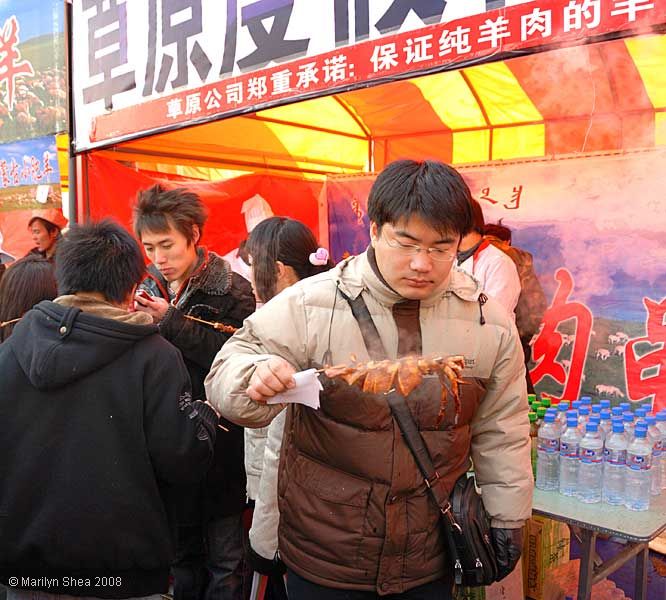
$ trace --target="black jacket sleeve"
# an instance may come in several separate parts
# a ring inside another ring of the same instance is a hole
[[[214,359],[222,346],[232,335],[218,331],[209,326],[184,318],[193,308],[186,309],[186,312],[171,305],[159,325],[160,333],[180,350],[186,359],[195,363],[205,370],[210,370]],[[211,305],[215,314],[214,318],[207,316],[206,320],[216,321],[238,328],[242,327],[244,319],[250,315],[255,309],[255,300],[249,282],[234,272],[232,280],[232,285],[228,293],[223,296],[215,296],[207,295],[205,303]]]
[[[216,430],[207,412],[210,407],[201,408],[200,403],[192,403],[190,380],[180,353],[161,339],[144,374],[144,429],[151,460],[158,478],[169,483],[192,483],[203,479],[212,459]]]

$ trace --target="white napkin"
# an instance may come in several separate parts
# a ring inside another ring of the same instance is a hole
[[[319,395],[319,391],[323,389],[318,377],[315,369],[311,369],[296,373],[293,376],[296,383],[296,386],[267,400],[267,404],[290,403],[298,403],[316,409],[320,408]]]

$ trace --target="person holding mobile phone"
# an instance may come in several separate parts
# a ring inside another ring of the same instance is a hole
[[[148,268],[148,277],[143,281],[135,298],[135,309],[151,316],[161,334],[181,351],[191,379],[194,399],[205,399],[204,380],[218,351],[231,335],[199,321],[189,320],[187,316],[240,328],[245,318],[255,310],[255,300],[250,283],[232,270],[228,262],[201,245],[207,215],[205,207],[198,195],[185,189],[167,189],[159,184],[139,193],[134,209],[134,230],[151,262]],[[172,490],[177,552],[173,567],[175,600],[198,600],[202,598],[220,600],[244,598],[249,575],[245,560],[242,516],[246,501],[246,479],[244,467],[244,429],[224,420],[216,442],[214,459],[203,486],[195,489],[191,487]]]

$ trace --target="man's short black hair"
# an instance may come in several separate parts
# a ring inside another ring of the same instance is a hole
[[[144,231],[163,233],[169,231],[171,225],[178,231],[191,243],[195,241],[194,224],[199,228],[199,240],[203,234],[203,229],[207,219],[207,211],[205,206],[198,195],[183,188],[169,190],[157,184],[150,188],[139,192],[136,203],[133,208],[133,224],[136,237],[141,239]]]
[[[483,212],[482,208],[480,204],[476,199],[470,198],[473,219],[472,230],[482,235],[484,234],[485,228],[485,221]]]
[[[380,172],[370,191],[368,202],[368,217],[381,228],[385,223],[394,224],[416,215],[441,234],[451,233],[463,236],[469,232],[472,226],[471,193],[463,178],[454,168],[441,162],[429,160],[424,161],[400,160],[389,164]]]
[[[78,292],[99,292],[110,302],[119,304],[127,300],[133,289],[143,278],[145,273],[145,263],[138,243],[127,230],[112,220],[104,220],[100,222],[73,226],[58,244],[56,252],[56,277],[60,294],[70,294]]]

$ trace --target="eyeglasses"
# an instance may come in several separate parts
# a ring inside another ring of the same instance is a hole
[[[428,254],[433,261],[438,262],[451,262],[455,259],[457,254],[456,251],[449,249],[446,250],[432,247],[424,248],[421,246],[414,244],[406,244],[394,239],[390,239],[384,234],[382,237],[388,246],[394,249],[400,254],[406,256],[411,256],[419,254],[423,250]]]

